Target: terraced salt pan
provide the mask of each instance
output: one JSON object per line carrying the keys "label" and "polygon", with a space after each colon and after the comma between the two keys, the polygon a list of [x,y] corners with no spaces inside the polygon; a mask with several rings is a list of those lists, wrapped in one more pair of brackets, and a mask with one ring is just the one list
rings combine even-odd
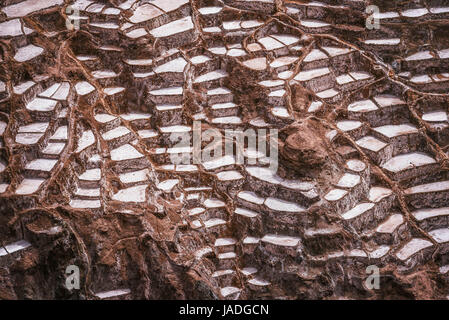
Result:
{"label": "terraced salt pan", "polygon": [[135,23],[135,24],[147,21],[157,17],[163,14],[163,11],[156,7],[151,4],[145,4],[141,6],[140,6],[134,10],[133,15],[129,18],[130,22]]}
{"label": "terraced salt pan", "polygon": [[426,208],[417,210],[413,212],[412,213],[412,214],[417,220],[422,221],[426,219],[432,218],[440,216],[449,216],[449,207],[442,207],[440,208]]}
{"label": "terraced salt pan", "polygon": [[376,232],[381,233],[385,233],[390,234],[394,232],[397,228],[399,226],[404,223],[404,218],[402,214],[396,213],[398,214],[394,214],[386,221],[377,227]]}
{"label": "terraced salt pan", "polygon": [[257,269],[253,267],[246,267],[241,270],[241,271],[243,275],[248,276],[249,276],[253,274],[257,273]]}
{"label": "terraced salt pan", "polygon": [[119,25],[115,23],[109,22],[93,22],[88,24],[90,25],[90,26],[99,28],[104,29],[110,30],[114,30],[119,28]]}
{"label": "terraced salt pan", "polygon": [[244,244],[257,244],[261,241],[260,240],[259,238],[247,236],[247,237],[244,238],[243,243]]}
{"label": "terraced salt pan", "polygon": [[31,246],[31,244],[25,240],[19,240],[19,241],[9,244],[5,245],[4,247],[0,247],[0,257],[9,254],[22,250],[23,250]]}
{"label": "terraced salt pan", "polygon": [[39,140],[44,134],[45,133],[18,133],[16,136],[16,142],[20,144],[29,145],[31,145],[37,143]]}
{"label": "terraced salt pan", "polygon": [[349,48],[335,47],[322,47],[323,50],[329,54],[329,56],[334,57],[341,55],[347,54],[353,51],[353,50]]}
{"label": "terraced salt pan", "polygon": [[368,200],[371,202],[376,203],[388,196],[392,194],[392,190],[390,189],[378,186],[374,186],[370,188],[368,195]]}
{"label": "terraced salt pan", "polygon": [[168,179],[157,184],[157,188],[165,192],[169,192],[181,181],[178,179]]}
{"label": "terraced salt pan", "polygon": [[262,21],[254,20],[245,20],[247,21],[242,21],[240,25],[243,29],[249,29],[258,27],[262,25],[263,25],[263,23]]}
{"label": "terraced salt pan", "polygon": [[145,200],[145,194],[147,186],[148,185],[139,185],[137,186],[131,187],[126,189],[122,189],[112,196],[112,199],[115,200],[122,202],[144,202]]}
{"label": "terraced salt pan", "polygon": [[339,75],[336,79],[336,82],[340,85],[346,84],[354,81],[354,80],[349,74],[345,74],[340,76]]}
{"label": "terraced salt pan", "polygon": [[365,44],[378,45],[388,45],[392,46],[399,45],[401,40],[399,39],[401,38],[390,38],[388,39],[376,39],[364,40]]}
{"label": "terraced salt pan", "polygon": [[242,121],[239,117],[235,116],[232,116],[228,117],[221,117],[212,119],[212,123],[217,124],[241,124],[242,122]]}
{"label": "terraced salt pan", "polygon": [[437,243],[445,243],[449,241],[449,228],[441,228],[443,229],[438,229],[430,231],[429,234]]}
{"label": "terraced salt pan", "polygon": [[111,150],[111,160],[114,161],[122,161],[126,160],[142,158],[144,154],[142,154],[132,146],[129,144],[125,144],[115,149]]}
{"label": "terraced salt pan", "polygon": [[234,103],[230,102],[226,103],[224,103],[216,104],[212,105],[211,108],[213,110],[217,110],[228,109],[237,107],[238,106]]}
{"label": "terraced salt pan", "polygon": [[296,213],[305,211],[305,209],[299,205],[295,203],[290,202],[280,199],[270,197],[265,200],[264,204],[269,208],[276,211],[285,212],[294,212]]}
{"label": "terraced salt pan", "polygon": [[166,73],[172,72],[179,73],[183,72],[186,65],[187,65],[187,61],[183,58],[181,57],[170,61],[155,68],[154,67],[154,72],[157,73]]}
{"label": "terraced salt pan", "polygon": [[214,159],[209,161],[203,162],[203,167],[207,170],[214,170],[221,167],[226,166],[233,165],[235,164],[235,160],[234,156],[228,155],[222,157]]}
{"label": "terraced salt pan", "polygon": [[2,11],[9,17],[24,17],[34,12],[48,8],[58,5],[61,5],[65,2],[62,0],[49,0],[43,1],[27,0],[2,8]]}
{"label": "terraced salt pan", "polygon": [[265,70],[267,67],[267,58],[263,57],[264,58],[257,58],[249,60],[244,61],[243,64],[246,67],[252,70],[261,71],[261,70]]}
{"label": "terraced salt pan", "polygon": [[326,68],[320,68],[311,70],[303,71],[302,71],[295,76],[294,79],[294,80],[301,81],[308,81],[318,77],[320,77],[331,73],[328,67],[324,67]]}
{"label": "terraced salt pan", "polygon": [[339,121],[337,124],[337,126],[340,130],[345,131],[349,131],[357,129],[361,127],[362,125],[363,124],[359,121],[349,120],[345,120],[343,121]]}
{"label": "terraced salt pan", "polygon": [[150,94],[157,96],[163,96],[178,95],[182,95],[183,93],[183,87],[173,87],[169,88],[164,88],[150,91]]}
{"label": "terraced salt pan", "polygon": [[311,62],[320,60],[324,59],[328,59],[328,56],[322,51],[318,49],[313,49],[304,59],[303,61],[306,62]]}
{"label": "terraced salt pan", "polygon": [[444,13],[448,13],[449,11],[449,7],[437,7],[433,8],[430,8],[430,12],[434,14]]}
{"label": "terraced salt pan", "polygon": [[429,13],[429,11],[425,8],[418,8],[414,9],[411,9],[403,11],[401,13],[404,17],[408,17],[412,18],[416,17],[420,17]]}
{"label": "terraced salt pan", "polygon": [[90,188],[88,189],[78,188],[75,194],[78,196],[93,197],[100,197],[100,188]]}
{"label": "terraced salt pan", "polygon": [[[22,25],[22,22],[18,19],[14,19],[12,20],[6,21],[2,23],[0,23],[0,37],[14,37],[19,36],[24,34],[28,35],[35,31],[27,27]],[[23,32],[22,30],[23,27]]]}
{"label": "terraced salt pan", "polygon": [[403,154],[393,157],[382,166],[385,169],[391,172],[399,172],[416,167],[422,166],[430,164],[436,163],[436,160],[426,154],[417,152],[412,152],[414,153]]}
{"label": "terraced salt pan", "polygon": [[235,245],[237,241],[235,239],[231,238],[217,238],[215,241],[214,246],[217,247],[224,246]]}
{"label": "terraced salt pan", "polygon": [[229,171],[225,171],[217,173],[217,178],[221,181],[230,181],[242,179],[243,177],[238,171],[234,171],[233,170]]}
{"label": "terraced salt pan", "polygon": [[142,113],[130,113],[126,114],[121,114],[120,117],[125,120],[128,121],[133,121],[137,120],[150,119],[151,117],[151,115],[150,114]]}
{"label": "terraced salt pan", "polygon": [[446,112],[444,111],[434,111],[436,112],[431,112],[423,114],[422,118],[424,121],[431,122],[448,122],[448,116]]}
{"label": "terraced salt pan", "polygon": [[82,173],[79,177],[80,180],[91,181],[99,181],[101,178],[101,171],[99,168],[95,168],[93,169],[86,170],[83,174]]}
{"label": "terraced salt pan", "polygon": [[131,290],[129,289],[119,289],[115,290],[109,291],[97,293],[95,294],[98,298],[103,299],[108,299],[114,297],[125,295],[131,293]]}
{"label": "terraced salt pan", "polygon": [[279,246],[294,247],[298,245],[300,241],[300,238],[298,238],[287,236],[269,234],[264,236],[260,241],[264,242]]}
{"label": "terraced salt pan", "polygon": [[188,211],[189,216],[194,216],[205,212],[206,211],[205,208],[201,207],[197,207],[189,210]]}
{"label": "terraced salt pan", "polygon": [[100,200],[90,200],[76,199],[72,199],[69,204],[72,208],[83,209],[94,209],[99,208],[101,207],[101,203]]}
{"label": "terraced salt pan", "polygon": [[404,191],[407,194],[428,193],[426,192],[437,192],[442,191],[449,190],[449,181],[437,181],[439,182],[430,183],[416,186],[409,188]]}
{"label": "terraced salt pan", "polygon": [[387,255],[387,254],[390,250],[390,247],[386,245],[383,245],[374,250],[369,253],[369,258],[374,259],[379,259]]}
{"label": "terraced salt pan", "polygon": [[45,133],[46,129],[47,130],[49,123],[47,122],[36,122],[28,125],[20,126],[18,132],[21,133]]}
{"label": "terraced salt pan", "polygon": [[207,95],[210,96],[221,95],[232,94],[232,93],[228,88],[224,88],[221,87],[217,88],[211,89],[207,91]]}
{"label": "terraced salt pan", "polygon": [[381,107],[386,107],[390,106],[399,105],[405,104],[405,102],[398,97],[396,96],[385,94],[383,95],[378,95],[374,97],[375,102]]}
{"label": "terraced salt pan", "polygon": [[163,0],[155,0],[151,3],[153,4],[167,13],[169,12],[177,9],[184,5],[189,3],[189,0],[173,0],[169,1]]}
{"label": "terraced salt pan", "polygon": [[228,77],[228,73],[224,70],[216,70],[205,74],[201,75],[194,80],[194,83],[201,83],[208,82]]}
{"label": "terraced salt pan", "polygon": [[222,219],[217,218],[213,218],[204,222],[205,227],[207,228],[211,228],[217,226],[227,224],[225,223],[227,222]]}
{"label": "terraced salt pan", "polygon": [[246,167],[246,171],[252,176],[263,181],[265,181],[272,184],[279,184],[284,180],[280,177],[274,172],[268,168],[264,167]]}
{"label": "terraced salt pan", "polygon": [[102,123],[107,123],[116,119],[118,118],[114,116],[109,114],[96,114],[94,117],[97,122]]}
{"label": "terraced salt pan", "polygon": [[349,173],[345,173],[340,179],[336,185],[337,187],[344,188],[352,188],[359,184],[361,180],[360,176],[358,175],[353,174]]}
{"label": "terraced salt pan", "polygon": [[55,108],[58,102],[54,100],[40,98],[36,98],[27,104],[26,108],[31,111],[39,111],[44,112],[53,111]]}
{"label": "terraced salt pan", "polygon": [[400,260],[404,261],[411,257],[411,256],[424,249],[432,246],[431,242],[427,240],[418,238],[415,238],[411,240],[399,250],[396,254],[396,255]]}
{"label": "terraced salt pan", "polygon": [[258,41],[265,49],[269,51],[281,48],[285,46],[284,44],[277,40],[271,37],[264,37],[258,40]]}
{"label": "terraced salt pan", "polygon": [[242,23],[238,20],[234,20],[236,21],[224,21],[223,24],[223,29],[227,31],[230,31],[237,30],[241,29],[240,23]]}
{"label": "terraced salt pan", "polygon": [[372,77],[369,73],[361,71],[356,71],[354,72],[349,72],[349,74],[355,81],[359,81],[368,79]]}
{"label": "terraced salt pan", "polygon": [[4,131],[6,130],[7,124],[6,122],[0,121],[0,135],[3,135]]}
{"label": "terraced salt pan", "polygon": [[158,133],[156,131],[149,129],[145,129],[147,130],[140,130],[137,132],[140,138],[145,139],[152,138],[158,136]]}
{"label": "terraced salt pan", "polygon": [[277,40],[287,46],[289,46],[299,42],[299,38],[293,35],[289,34],[272,34],[271,37]]}
{"label": "terraced salt pan", "polygon": [[209,7],[203,7],[198,9],[199,13],[203,15],[211,15],[216,14],[222,11],[223,9],[223,7],[213,6]]}
{"label": "terraced salt pan", "polygon": [[357,112],[365,112],[374,111],[378,109],[378,107],[370,100],[361,100],[363,101],[358,101],[354,102],[349,105],[348,106],[348,111]]}
{"label": "terraced salt pan", "polygon": [[265,198],[260,197],[256,194],[254,192],[248,191],[240,191],[237,196],[242,199],[251,203],[257,204],[260,205],[264,203],[265,202]]}
{"label": "terraced salt pan", "polygon": [[256,286],[266,286],[270,285],[270,282],[267,281],[263,279],[258,278],[254,278],[249,280],[248,279],[248,284],[249,283]]}
{"label": "terraced salt pan", "polygon": [[377,19],[390,19],[399,17],[399,14],[396,12],[382,12],[376,13],[377,12],[373,13],[373,17]]}
{"label": "terraced salt pan", "polygon": [[160,133],[174,133],[172,132],[181,133],[188,132],[192,131],[192,128],[189,126],[178,125],[174,125],[174,126],[161,127],[158,129],[162,132]]}
{"label": "terraced salt pan", "polygon": [[48,143],[48,144],[42,151],[43,154],[56,155],[60,155],[63,150],[66,144],[64,143]]}
{"label": "terraced salt pan", "polygon": [[421,51],[423,52],[418,52],[409,56],[404,59],[407,61],[415,61],[422,60],[433,59],[434,58],[430,51]]}
{"label": "terraced salt pan", "polygon": [[103,134],[102,137],[107,141],[109,141],[126,135],[130,133],[131,131],[127,128],[123,126],[119,126],[119,127],[113,129]]}
{"label": "terraced salt pan", "polygon": [[35,159],[25,165],[25,169],[30,170],[37,170],[49,172],[51,171],[58,161],[59,160],[45,159]]}
{"label": "terraced salt pan", "polygon": [[348,192],[348,191],[340,189],[332,189],[332,190],[328,192],[325,196],[325,199],[328,201],[337,201],[344,197]]}
{"label": "terraced salt pan", "polygon": [[110,70],[98,70],[92,72],[92,76],[96,79],[102,79],[113,78],[117,76],[117,75],[114,71]]}
{"label": "terraced salt pan", "polygon": [[342,218],[346,220],[352,219],[363,214],[368,211],[374,207],[374,203],[360,203],[353,208],[346,212],[347,213],[342,214]]}
{"label": "terraced salt pan", "polygon": [[19,195],[28,195],[33,193],[36,192],[45,180],[43,179],[24,179],[17,188],[15,193]]}
{"label": "terraced salt pan", "polygon": [[119,93],[124,91],[126,89],[123,87],[108,87],[103,90],[106,95],[111,96]]}
{"label": "terraced salt pan", "polygon": [[40,97],[51,98],[51,99],[60,100],[66,100],[69,94],[70,90],[70,83],[68,82],[64,82],[62,83],[56,83],[43,92],[39,94]]}
{"label": "terraced salt pan", "polygon": [[392,138],[398,136],[407,134],[416,133],[418,132],[418,129],[414,126],[410,124],[402,124],[398,125],[387,125],[379,127],[373,129],[378,132],[389,138]]}
{"label": "terraced salt pan", "polygon": [[95,87],[93,86],[89,83],[85,81],[81,81],[81,82],[76,83],[75,88],[77,94],[81,96],[83,96],[95,91]]}
{"label": "terraced salt pan", "polygon": [[142,169],[142,170],[124,173],[119,175],[119,178],[122,183],[135,183],[140,182],[147,181],[149,176],[149,170],[147,169]]}
{"label": "terraced salt pan", "polygon": [[291,117],[287,109],[283,107],[275,107],[271,109],[271,113],[275,116],[281,118],[289,118]]}
{"label": "terraced salt pan", "polygon": [[35,85],[37,84],[33,81],[27,81],[22,83],[21,83],[13,87],[13,92],[18,95],[22,95],[24,93],[29,89]]}
{"label": "terraced salt pan", "polygon": [[291,189],[301,191],[309,191],[314,188],[314,184],[310,182],[295,180],[284,180],[281,182],[281,186]]}
{"label": "terraced salt pan", "polygon": [[223,276],[232,274],[236,273],[234,272],[236,271],[229,269],[225,270],[218,270],[213,273],[212,276],[214,278]]}
{"label": "terraced salt pan", "polygon": [[302,26],[310,28],[318,28],[322,27],[331,26],[328,23],[316,20],[311,20],[303,19],[305,20],[301,20],[300,23]]}
{"label": "terraced salt pan", "polygon": [[78,141],[78,146],[75,152],[77,153],[82,151],[91,145],[95,143],[95,137],[92,131],[90,130],[86,131],[84,131]]}
{"label": "terraced salt pan", "polygon": [[253,218],[258,216],[258,213],[255,212],[251,210],[243,208],[238,207],[235,209],[235,213],[249,218]]}
{"label": "terraced salt pan", "polygon": [[332,88],[327,90],[326,90],[316,93],[317,96],[322,99],[329,99],[335,97],[339,92],[336,90]]}
{"label": "terraced salt pan", "polygon": [[387,144],[372,136],[365,136],[355,142],[361,147],[372,151],[377,152],[384,148]]}
{"label": "terraced salt pan", "polygon": [[211,59],[210,57],[203,55],[197,55],[199,56],[192,57],[190,60],[191,63],[195,65],[197,65],[210,61]]}
{"label": "terraced salt pan", "polygon": [[220,289],[220,294],[224,297],[231,296],[229,295],[235,294],[241,291],[241,289],[234,287],[225,287]]}
{"label": "terraced salt pan", "polygon": [[428,75],[418,75],[411,78],[410,81],[417,84],[421,84],[432,83],[432,80],[430,76]]}
{"label": "terraced salt pan", "polygon": [[153,37],[158,38],[162,38],[170,36],[175,34],[184,32],[189,30],[193,30],[194,26],[192,21],[191,16],[188,16],[183,18],[169,23],[161,26],[150,31],[150,33]]}
{"label": "terraced salt pan", "polygon": [[320,101],[313,101],[310,105],[308,109],[308,112],[312,113],[318,111],[322,107],[323,103]]}

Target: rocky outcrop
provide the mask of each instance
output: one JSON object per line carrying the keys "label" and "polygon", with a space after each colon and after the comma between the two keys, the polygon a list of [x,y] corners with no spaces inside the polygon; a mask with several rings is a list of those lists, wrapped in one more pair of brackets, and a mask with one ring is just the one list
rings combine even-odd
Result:
{"label": "rocky outcrop", "polygon": [[[449,41],[447,35],[449,8],[443,1],[392,2],[388,1],[352,1],[188,0],[82,0],[5,0],[0,7],[0,299],[442,299],[448,296],[449,265],[448,84]],[[79,289],[66,284],[77,274],[79,270]],[[373,272],[379,272],[379,287],[371,285]],[[241,141],[226,135],[232,130],[235,135],[246,134]],[[372,16],[365,9],[373,4],[379,11]],[[278,145],[278,155],[269,146]],[[269,145],[265,154],[260,147]]]}

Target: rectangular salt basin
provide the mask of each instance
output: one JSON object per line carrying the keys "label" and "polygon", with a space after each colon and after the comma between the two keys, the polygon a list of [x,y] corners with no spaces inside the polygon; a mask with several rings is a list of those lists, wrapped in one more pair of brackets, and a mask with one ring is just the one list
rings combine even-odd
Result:
{"label": "rectangular salt basin", "polygon": [[27,248],[31,246],[32,245],[28,242],[24,240],[22,240],[6,245],[5,248],[1,247],[0,248],[0,256],[4,256],[8,254],[9,253],[10,254]]}

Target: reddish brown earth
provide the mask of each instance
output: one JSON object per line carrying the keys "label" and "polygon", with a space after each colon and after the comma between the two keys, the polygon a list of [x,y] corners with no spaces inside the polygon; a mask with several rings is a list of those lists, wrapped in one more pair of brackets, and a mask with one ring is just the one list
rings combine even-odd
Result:
{"label": "reddish brown earth", "polygon": [[[0,14],[0,299],[446,299],[449,295],[449,124],[448,120],[449,60],[449,2],[442,0],[403,1],[325,0],[320,2],[269,0],[87,0],[2,0]],[[254,155],[242,164],[228,158],[208,163],[173,164],[169,155],[179,152],[169,134],[182,131],[191,136],[194,120],[202,120],[201,131],[209,129],[226,130],[267,129],[266,141],[278,129],[279,161],[276,173],[269,172],[267,157]],[[66,267],[76,265],[80,272],[80,289],[66,288]],[[379,7],[379,29],[367,28],[367,6]],[[379,287],[368,287],[369,265],[379,269]],[[183,150],[192,157],[192,149]],[[202,148],[210,143],[204,138]]]}

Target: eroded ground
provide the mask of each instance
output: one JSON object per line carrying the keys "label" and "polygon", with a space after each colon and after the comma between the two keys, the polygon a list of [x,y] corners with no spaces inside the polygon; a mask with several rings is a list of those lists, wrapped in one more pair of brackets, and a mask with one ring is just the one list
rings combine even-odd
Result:
{"label": "eroded ground", "polygon": [[[161,299],[327,299],[444,298],[449,295],[449,131],[448,124],[449,52],[449,1],[402,1],[324,0],[320,2],[264,0],[172,0],[124,1],[2,0],[0,16],[0,299]],[[268,170],[269,160],[255,150],[245,147],[246,163],[240,164],[232,155],[199,164],[172,164],[171,154],[191,155],[192,147],[179,149],[169,137],[174,133],[193,133],[193,120],[202,120],[202,129],[278,129],[279,167],[275,174]],[[81,268],[81,289],[69,291],[65,286],[66,269],[71,264]],[[378,290],[366,287],[367,266],[378,266],[382,278]],[[367,29],[365,8],[377,4],[380,29]]]}

